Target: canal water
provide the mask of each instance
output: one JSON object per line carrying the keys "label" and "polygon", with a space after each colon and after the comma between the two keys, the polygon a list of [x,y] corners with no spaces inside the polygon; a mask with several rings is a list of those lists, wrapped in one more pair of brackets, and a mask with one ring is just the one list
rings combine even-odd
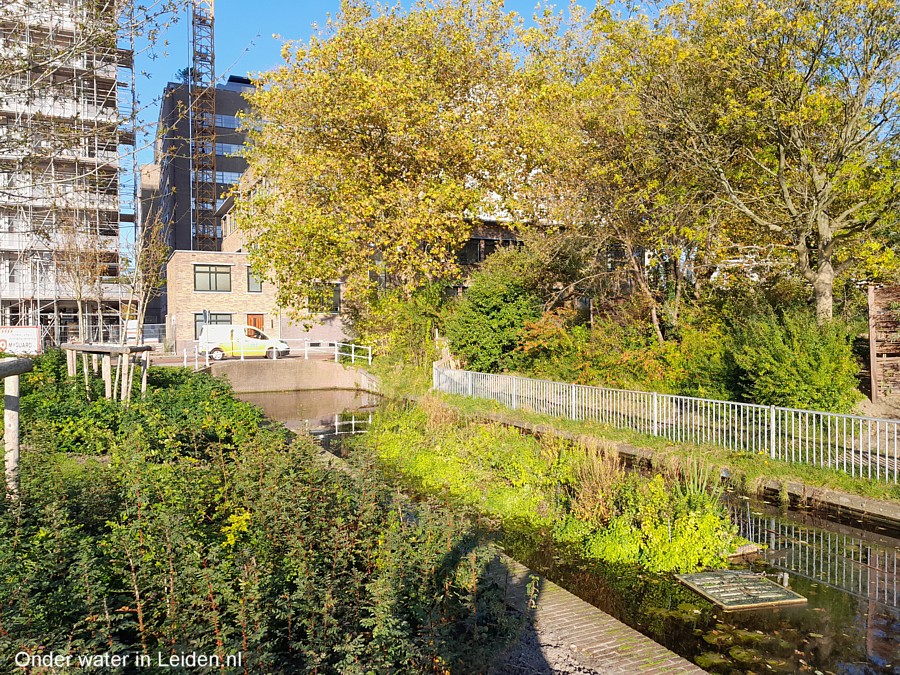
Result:
{"label": "canal water", "polygon": [[307,431],[316,436],[326,438],[364,432],[380,400],[377,395],[357,390],[308,390],[267,393],[251,393],[237,394],[237,398],[260,407],[269,418],[280,421],[288,428],[294,431]]}
{"label": "canal water", "polygon": [[[738,565],[783,582],[785,572],[791,589],[808,598],[807,606],[742,612],[724,612],[677,582],[672,576],[648,574],[633,567],[614,566],[579,559],[577,552],[559,550],[537,532],[503,531],[499,541],[511,556],[710,672],[726,674],[743,673],[900,674],[900,538],[895,532],[873,531],[752,500],[733,497],[727,506],[743,537],[766,547],[756,560]],[[309,430],[334,452],[344,454],[342,441],[352,434],[364,432],[379,401],[374,395],[351,391],[311,391],[239,396],[295,430]]]}

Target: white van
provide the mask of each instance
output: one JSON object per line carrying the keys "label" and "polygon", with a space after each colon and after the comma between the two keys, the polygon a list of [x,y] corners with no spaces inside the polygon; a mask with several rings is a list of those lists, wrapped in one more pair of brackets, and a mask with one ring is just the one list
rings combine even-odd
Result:
{"label": "white van", "polygon": [[260,330],[248,325],[221,324],[203,326],[199,337],[199,346],[200,354],[208,354],[211,359],[218,361],[227,356],[235,357],[246,356],[264,356],[271,359],[287,356],[290,351],[289,346],[282,340],[270,338]]}

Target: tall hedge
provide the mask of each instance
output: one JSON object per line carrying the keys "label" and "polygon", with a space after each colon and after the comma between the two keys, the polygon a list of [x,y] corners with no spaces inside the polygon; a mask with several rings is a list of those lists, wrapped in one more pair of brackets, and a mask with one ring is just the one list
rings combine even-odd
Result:
{"label": "tall hedge", "polygon": [[853,330],[845,323],[835,319],[818,326],[814,313],[804,308],[793,308],[778,314],[770,310],[754,316],[735,329],[733,355],[738,371],[739,385],[742,397],[755,403],[836,412],[849,412],[861,397],[857,388],[859,365],[852,351]]}

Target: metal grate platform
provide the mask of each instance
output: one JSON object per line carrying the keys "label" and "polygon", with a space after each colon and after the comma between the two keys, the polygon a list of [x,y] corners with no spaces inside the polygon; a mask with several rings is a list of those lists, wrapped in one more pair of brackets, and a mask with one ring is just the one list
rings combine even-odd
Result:
{"label": "metal grate platform", "polygon": [[707,599],[726,610],[740,610],[803,604],[807,602],[806,598],[766,578],[747,571],[725,570],[719,570],[710,572],[676,575],[679,581]]}

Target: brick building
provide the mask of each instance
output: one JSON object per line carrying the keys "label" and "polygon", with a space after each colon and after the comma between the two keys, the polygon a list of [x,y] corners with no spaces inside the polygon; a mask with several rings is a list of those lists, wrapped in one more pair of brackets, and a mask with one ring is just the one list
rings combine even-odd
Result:
{"label": "brick building", "polygon": [[[308,322],[291,321],[276,304],[276,286],[258,279],[253,275],[240,233],[230,231],[227,215],[224,220],[226,235],[222,246],[229,251],[174,251],[167,264],[168,302],[169,311],[166,320],[166,342],[179,353],[193,350],[204,320],[204,311],[209,312],[209,324],[236,324],[256,326],[269,337],[287,340],[293,350],[301,347],[301,340],[330,342],[347,340],[340,317],[340,284],[324,284],[322,297],[318,298],[320,312],[309,315]],[[230,206],[227,202],[224,211]]]}

